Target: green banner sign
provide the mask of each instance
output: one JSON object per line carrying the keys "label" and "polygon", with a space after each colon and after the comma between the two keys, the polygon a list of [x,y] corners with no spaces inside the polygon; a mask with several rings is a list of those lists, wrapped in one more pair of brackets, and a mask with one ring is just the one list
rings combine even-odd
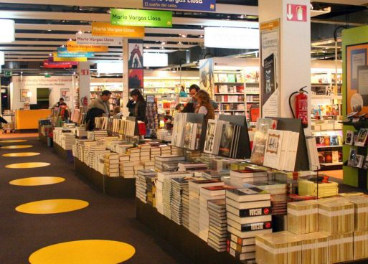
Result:
{"label": "green banner sign", "polygon": [[111,9],[111,24],[115,25],[128,26],[156,27],[172,27],[172,11],[158,11],[144,10],[122,9]]}

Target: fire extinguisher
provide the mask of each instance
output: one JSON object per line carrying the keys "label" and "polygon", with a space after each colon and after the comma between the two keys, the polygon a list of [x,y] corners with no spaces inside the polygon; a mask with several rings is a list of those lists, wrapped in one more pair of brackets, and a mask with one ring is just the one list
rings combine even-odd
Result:
{"label": "fire extinguisher", "polygon": [[[289,103],[290,109],[294,118],[298,118],[302,120],[302,124],[304,128],[308,128],[308,95],[307,97],[308,92],[304,90],[308,86],[304,86],[297,91],[291,94],[289,98]],[[294,110],[291,103],[292,97],[296,94],[295,99],[295,103],[294,108],[295,106],[295,112]]]}

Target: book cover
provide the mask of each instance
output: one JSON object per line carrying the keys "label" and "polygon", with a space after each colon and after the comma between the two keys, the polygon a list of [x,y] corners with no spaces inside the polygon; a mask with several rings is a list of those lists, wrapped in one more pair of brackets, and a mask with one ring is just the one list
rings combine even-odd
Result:
{"label": "book cover", "polygon": [[225,126],[224,132],[222,135],[220,143],[219,151],[219,155],[226,157],[228,157],[230,156],[230,152],[231,144],[233,139],[234,133],[234,125],[232,124],[228,124],[230,125]]}
{"label": "book cover", "polygon": [[283,138],[283,131],[275,130],[270,129],[272,130],[268,130],[267,135],[267,141],[265,150],[264,161],[263,165],[268,167],[275,168],[275,169],[279,168],[281,151],[282,144]]}
{"label": "book cover", "polygon": [[256,187],[250,187],[252,188],[235,189],[226,191],[226,196],[231,199],[237,202],[260,201],[261,200],[268,200],[270,199],[270,195],[268,192]]}
{"label": "book cover", "polygon": [[367,139],[368,133],[368,129],[362,128],[361,128],[358,133],[358,135],[356,141],[354,143],[355,146],[365,146]]}

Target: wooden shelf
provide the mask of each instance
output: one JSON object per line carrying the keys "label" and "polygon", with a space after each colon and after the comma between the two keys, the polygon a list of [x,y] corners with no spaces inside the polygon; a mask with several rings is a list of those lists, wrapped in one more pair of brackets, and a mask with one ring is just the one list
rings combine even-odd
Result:
{"label": "wooden shelf", "polygon": [[336,145],[338,146],[317,146],[317,149],[332,148],[341,148],[344,146],[340,145]]}
{"label": "wooden shelf", "polygon": [[324,166],[339,166],[343,165],[343,162],[339,162],[337,163],[322,163],[319,165]]}
{"label": "wooden shelf", "polygon": [[213,93],[216,95],[246,95],[243,93]]}

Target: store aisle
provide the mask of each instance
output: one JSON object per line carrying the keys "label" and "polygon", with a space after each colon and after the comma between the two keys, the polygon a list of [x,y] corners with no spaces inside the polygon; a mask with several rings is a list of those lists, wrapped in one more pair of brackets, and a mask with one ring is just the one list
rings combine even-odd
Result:
{"label": "store aisle", "polygon": [[[26,142],[16,143],[0,143],[0,145],[33,145],[29,149],[0,149],[0,165],[1,169],[0,186],[0,236],[1,240],[0,255],[0,263],[12,264],[27,263],[30,255],[41,248],[58,243],[81,240],[95,239],[120,241],[132,245],[136,251],[135,255],[129,260],[123,263],[166,263],[191,263],[185,257],[164,241],[157,237],[143,225],[135,219],[135,208],[134,199],[119,199],[105,196],[100,193],[76,176],[72,166],[59,158],[48,148],[36,139],[28,138]],[[26,203],[50,199],[76,199],[88,202],[89,206],[83,209],[67,213],[43,215],[35,215],[16,212],[15,208]],[[33,187],[25,187],[10,185],[9,182],[17,179],[36,176],[55,176],[65,178],[65,180],[56,184]],[[5,168],[6,165],[25,162],[42,162],[52,164],[46,167],[26,169],[13,169]],[[40,155],[21,157],[4,157],[3,154],[25,152],[41,153]]]}

